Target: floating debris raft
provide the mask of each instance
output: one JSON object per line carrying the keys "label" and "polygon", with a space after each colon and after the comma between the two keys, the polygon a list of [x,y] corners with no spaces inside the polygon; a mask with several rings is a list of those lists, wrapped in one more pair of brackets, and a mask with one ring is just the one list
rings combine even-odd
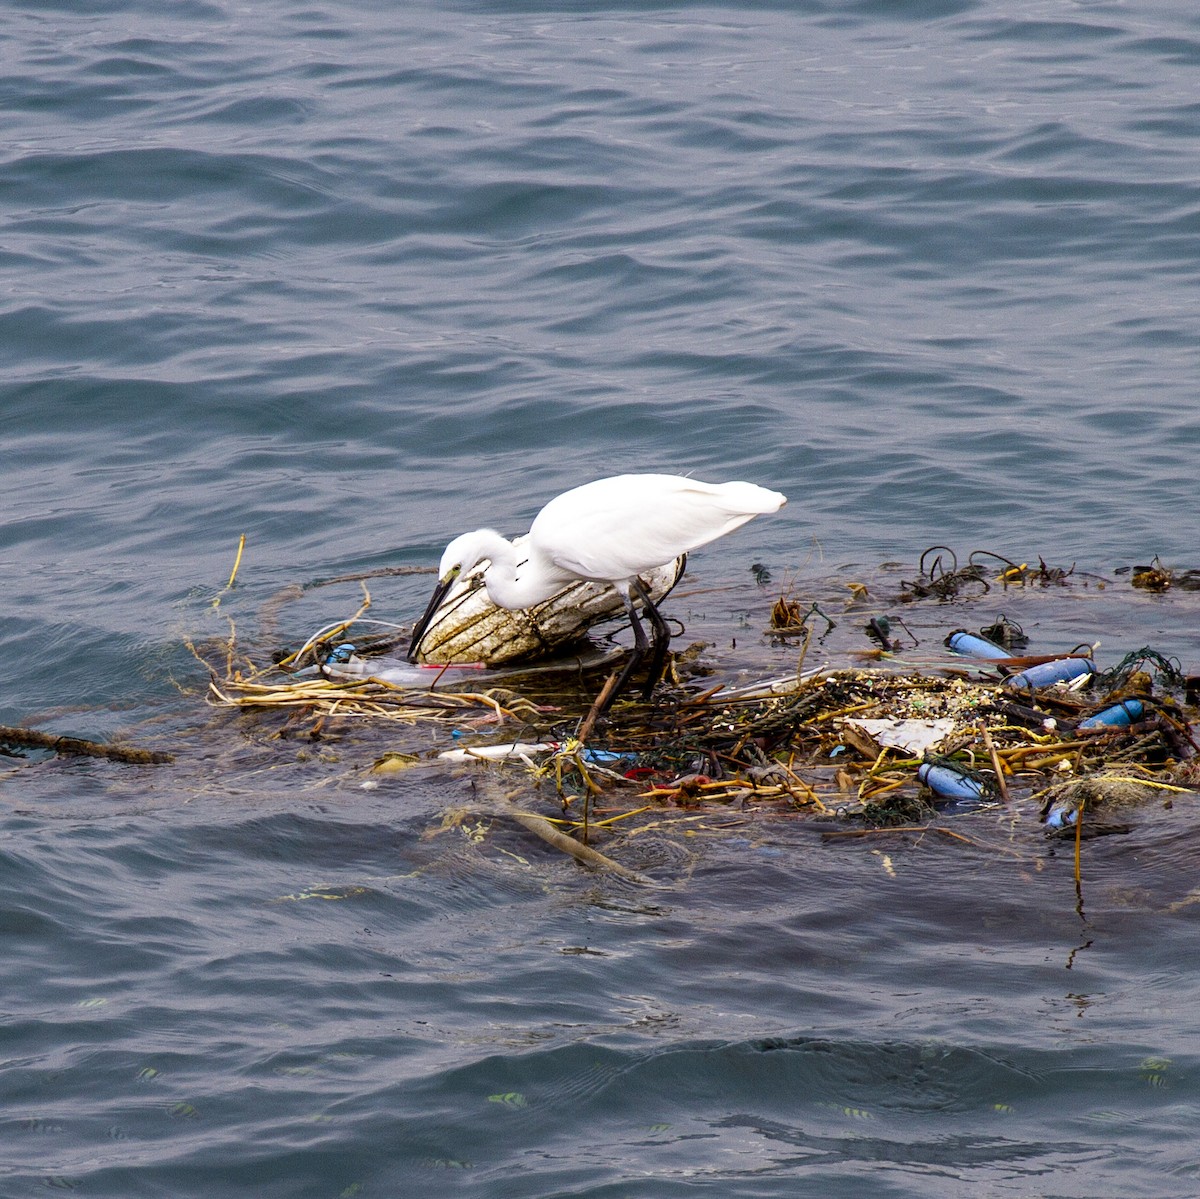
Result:
{"label": "floating debris raft", "polygon": [[[699,798],[757,804],[778,801],[880,824],[912,819],[948,801],[967,806],[1033,796],[1054,782],[1104,772],[1119,762],[1124,773],[1185,789],[1200,781],[1194,766],[1198,749],[1187,713],[1170,695],[1145,693],[1136,701],[1117,698],[1130,723],[1087,723],[1092,714],[1111,712],[1114,682],[1095,681],[1095,696],[1055,686],[1021,692],[1000,682],[874,669],[817,671],[785,693],[727,699],[719,694],[661,709],[648,729],[611,729],[608,748],[622,747],[632,758],[631,776],[653,780],[652,796],[687,803]],[[1145,686],[1145,678],[1118,675],[1114,687]]]}
{"label": "floating debris raft", "polygon": [[[1198,680],[1149,646],[1107,668],[1091,643],[1053,654],[1029,654],[1025,632],[1004,616],[978,630],[952,629],[937,652],[913,651],[918,642],[903,620],[877,615],[862,629],[874,646],[869,665],[804,670],[805,653],[838,625],[819,605],[784,596],[772,607],[770,635],[798,649],[795,673],[734,690],[700,685],[686,651],[674,657],[673,677],[649,703],[622,702],[594,727],[584,718],[598,678],[622,656],[616,647],[489,670],[459,657],[442,669],[406,662],[402,631],[391,625],[374,635],[364,610],[311,636],[299,652],[257,667],[231,642],[209,648],[211,703],[249,713],[281,712],[288,728],[320,736],[350,722],[390,721],[425,728],[415,757],[493,774],[534,790],[551,783],[561,810],[556,826],[584,839],[601,828],[636,832],[725,810],[727,818],[746,821],[756,813],[817,817],[867,831],[929,826],[937,818],[992,808],[1040,814],[1049,833],[1078,835],[1121,825],[1091,812],[1173,801],[1200,788],[1200,747],[1196,739]],[[923,556],[920,580],[904,584],[899,602],[925,598],[940,604],[994,587],[1103,587],[1097,576],[976,553],[961,570],[951,550],[936,546]],[[860,586],[851,603],[868,598]]]}
{"label": "floating debris raft", "polygon": [[[719,689],[698,695],[676,684],[654,704],[622,704],[585,745],[574,738],[579,708],[546,700],[551,675],[529,671],[503,685],[487,672],[461,672],[450,691],[387,682],[387,668],[350,680],[317,675],[269,680],[262,671],[211,681],[210,701],[244,711],[278,710],[318,734],[335,721],[435,722],[446,727],[454,747],[429,751],[448,763],[476,762],[519,768],[536,784],[552,779],[568,818],[575,800],[603,801],[606,818],[668,807],[692,808],[701,803],[815,812],[878,826],[911,822],[951,805],[953,811],[1053,793],[1060,809],[1099,803],[1109,792],[1063,790],[1070,781],[1117,775],[1146,782],[1139,794],[1156,798],[1200,784],[1194,716],[1175,695],[1181,680],[1172,666],[1146,650],[1103,675],[1083,656],[1052,659],[1058,681],[1037,685],[1034,667],[989,679],[959,676],[951,658],[921,673],[883,667],[818,670],[727,694]],[[465,720],[471,710],[487,712],[486,725]],[[1074,821],[1059,817],[1050,828],[1067,828]]]}

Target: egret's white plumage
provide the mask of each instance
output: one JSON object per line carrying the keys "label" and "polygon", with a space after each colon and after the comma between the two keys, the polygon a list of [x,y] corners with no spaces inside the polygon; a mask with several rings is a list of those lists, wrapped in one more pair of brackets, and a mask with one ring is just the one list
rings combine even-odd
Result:
{"label": "egret's white plumage", "polygon": [[[747,482],[710,483],[666,474],[630,474],[601,479],[567,491],[548,502],[536,516],[521,551],[494,530],[481,529],[459,535],[445,548],[439,568],[439,585],[425,615],[414,630],[411,657],[447,589],[456,578],[486,561],[484,580],[490,599],[502,609],[526,609],[546,600],[577,579],[609,583],[616,587],[628,605],[638,650],[622,677],[623,683],[648,645],[632,603],[636,597],[655,629],[655,661],[660,668],[670,634],[637,577],[735,530],[756,515],[777,511],[786,501],[783,495]],[[657,679],[652,668],[649,686]]]}

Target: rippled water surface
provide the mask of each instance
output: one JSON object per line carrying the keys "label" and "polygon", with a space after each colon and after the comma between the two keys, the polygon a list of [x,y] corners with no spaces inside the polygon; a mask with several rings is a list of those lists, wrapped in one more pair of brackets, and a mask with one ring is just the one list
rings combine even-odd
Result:
{"label": "rippled water surface", "polygon": [[[1178,571],[1200,565],[1195,460],[1200,448],[1200,16],[1192,4],[924,1],[683,6],[143,3],[16,0],[0,26],[0,597],[0,722],[171,749],[168,768],[34,753],[0,759],[0,1195],[539,1196],[1193,1196],[1200,1191],[1194,805],[1187,797],[1087,846],[1080,892],[1067,848],[1045,841],[1029,805],[960,817],[955,836],[826,839],[804,818],[721,811],[606,847],[657,883],[652,889],[585,872],[495,814],[500,793],[544,802],[521,777],[425,764],[365,788],[364,769],[386,749],[437,748],[420,733],[354,726],[302,744],[204,705],[205,672],[186,646],[230,633],[267,652],[358,606],[356,583],[280,603],[290,584],[435,561],[449,534],[484,523],[517,533],[550,495],[583,479],[631,468],[753,479],[787,493],[789,506],[698,554],[672,610],[728,677],[789,670],[795,653],[758,635],[779,589],[832,604],[846,580],[868,579],[882,599],[932,543],[1092,571],[1109,582],[1038,596],[1011,593],[909,615],[926,637],[1010,611],[1045,651],[1098,640],[1105,659],[1149,643],[1194,671],[1200,654],[1195,593],[1135,594],[1117,569],[1154,559]],[[406,574],[371,583],[376,616],[411,621],[431,580]],[[246,534],[238,585],[213,606]]]}

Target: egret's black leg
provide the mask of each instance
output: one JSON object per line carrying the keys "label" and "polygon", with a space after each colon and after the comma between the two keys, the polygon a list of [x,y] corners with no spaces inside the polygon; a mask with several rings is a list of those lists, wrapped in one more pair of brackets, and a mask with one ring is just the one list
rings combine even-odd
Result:
{"label": "egret's black leg", "polygon": [[649,697],[661,674],[670,640],[669,629],[640,581],[635,579],[632,584],[632,590],[642,605],[644,613],[651,624],[654,636],[652,645],[638,616],[633,597],[623,594],[635,640],[635,645],[625,665],[608,695],[607,699],[597,710],[593,719],[606,713],[645,657],[648,650],[653,650],[650,672],[644,690],[644,698]]}
{"label": "egret's black leg", "polygon": [[623,594],[635,639],[635,645],[602,710],[599,714],[603,715],[607,711],[646,655],[649,645],[644,629],[638,617],[631,598]]}
{"label": "egret's black leg", "polygon": [[670,632],[668,627],[641,581],[635,578],[630,585],[642,604],[643,610],[653,629],[653,654],[643,693],[644,698],[649,699],[654,687],[661,677],[670,643]]}

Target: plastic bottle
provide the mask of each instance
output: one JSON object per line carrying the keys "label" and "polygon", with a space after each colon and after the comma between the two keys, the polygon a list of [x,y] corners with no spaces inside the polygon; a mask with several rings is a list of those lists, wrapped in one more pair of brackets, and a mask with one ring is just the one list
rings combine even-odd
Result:
{"label": "plastic bottle", "polygon": [[1078,724],[1078,729],[1089,729],[1127,726],[1137,720],[1141,719],[1144,713],[1144,706],[1139,699],[1129,698],[1109,707],[1085,719]]}
{"label": "plastic bottle", "polygon": [[1053,685],[1058,682],[1069,681],[1086,674],[1095,674],[1096,666],[1092,659],[1073,657],[1055,660],[1029,667],[1005,679],[1004,685],[1016,690],[1036,689]]}
{"label": "plastic bottle", "polygon": [[1005,659],[1011,656],[1009,651],[994,642],[965,630],[957,630],[948,635],[944,643],[952,651],[959,654],[988,660]]}
{"label": "plastic bottle", "polygon": [[939,763],[922,763],[917,770],[918,779],[938,795],[952,799],[982,801],[987,797],[987,792],[982,782],[963,773],[951,766]]}

